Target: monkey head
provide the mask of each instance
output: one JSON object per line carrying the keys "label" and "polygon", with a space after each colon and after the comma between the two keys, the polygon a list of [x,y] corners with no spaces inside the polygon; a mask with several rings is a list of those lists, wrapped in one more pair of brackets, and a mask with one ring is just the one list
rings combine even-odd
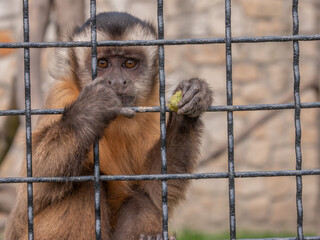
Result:
{"label": "monkey head", "polygon": [[[146,99],[150,99],[150,95],[154,92],[158,77],[158,68],[157,47],[153,46],[125,46],[121,47],[107,46],[107,47],[97,47],[97,78],[102,79],[108,83],[107,86],[111,88],[119,97],[124,106],[129,106],[138,105],[144,103]],[[96,18],[97,41],[130,40],[151,40],[156,39],[156,29],[149,23],[141,20],[127,13],[111,12],[98,14]],[[80,90],[92,81],[91,58],[91,48],[85,47],[73,48],[65,49],[68,51],[66,55],[69,74],[73,75],[72,79],[75,79]],[[91,41],[91,31],[90,22],[89,20],[80,27],[76,28],[68,41]]]}

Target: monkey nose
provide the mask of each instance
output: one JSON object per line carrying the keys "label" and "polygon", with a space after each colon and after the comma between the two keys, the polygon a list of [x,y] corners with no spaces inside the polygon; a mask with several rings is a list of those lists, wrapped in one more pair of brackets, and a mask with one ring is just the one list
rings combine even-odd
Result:
{"label": "monkey nose", "polygon": [[126,86],[124,85],[127,85],[127,81],[124,79],[114,79],[110,80],[111,79],[107,80],[107,81],[110,86],[122,85]]}

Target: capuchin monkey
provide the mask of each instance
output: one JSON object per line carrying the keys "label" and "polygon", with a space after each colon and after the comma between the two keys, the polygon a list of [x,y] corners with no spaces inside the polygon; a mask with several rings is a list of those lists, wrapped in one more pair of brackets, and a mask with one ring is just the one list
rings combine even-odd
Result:
{"label": "capuchin monkey", "polygon": [[[33,170],[33,177],[64,177],[93,175],[93,144],[99,140],[100,152],[100,175],[124,175],[161,174],[160,132],[159,113],[143,113],[137,114],[129,107],[138,106],[159,106],[158,71],[158,48],[154,46],[131,46],[129,47],[97,47],[97,79],[91,80],[91,48],[67,48],[62,56],[55,72],[56,82],[49,94],[45,108],[53,109],[64,108],[63,114],[42,116],[36,129],[32,136]],[[125,240],[162,239],[161,181],[101,181],[101,227],[103,240]],[[95,240],[94,182],[64,182],[62,183],[34,183],[33,195],[34,213],[34,232],[35,240]],[[205,81],[195,78],[180,82],[174,92],[182,90],[182,98],[179,103],[177,112],[170,112],[167,123],[167,173],[172,174],[192,173],[198,154],[202,127],[201,114],[212,104],[212,92]],[[156,30],[151,24],[126,13],[110,12],[97,14],[97,41],[118,40],[152,40],[157,38]],[[27,201],[26,184],[19,184],[17,201],[6,227],[5,240],[27,240]],[[184,197],[188,182],[184,180],[168,180],[168,202],[169,216]],[[83,26],[76,28],[67,41],[90,41],[91,31],[89,19]],[[26,166],[22,166],[21,174],[25,176]]]}

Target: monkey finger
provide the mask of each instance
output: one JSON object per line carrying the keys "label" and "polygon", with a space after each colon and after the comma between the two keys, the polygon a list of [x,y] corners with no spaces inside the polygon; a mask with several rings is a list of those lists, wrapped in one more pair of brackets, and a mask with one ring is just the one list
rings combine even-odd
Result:
{"label": "monkey finger", "polygon": [[184,93],[183,94],[188,91],[191,86],[191,85],[188,81],[184,80],[185,81],[180,82],[176,90],[174,91],[176,92],[180,90]]}
{"label": "monkey finger", "polygon": [[[163,240],[163,239],[161,235],[162,234],[157,234],[156,236],[154,235],[148,235],[142,234],[139,236],[139,240]],[[172,240],[175,240],[175,238],[172,239]],[[170,237],[170,240],[171,240],[171,239]]]}
{"label": "monkey finger", "polygon": [[129,108],[121,108],[120,107],[119,112],[118,114],[131,119],[132,117],[133,119],[135,115],[135,111]]}
{"label": "monkey finger", "polygon": [[104,78],[100,77],[96,77],[93,81],[95,83],[102,81],[104,81]]}
{"label": "monkey finger", "polygon": [[185,115],[189,115],[195,112],[197,112],[197,106],[200,100],[200,98],[198,97],[194,97],[191,99],[192,100],[188,102],[180,108],[179,108],[177,113],[180,114]]}
{"label": "monkey finger", "polygon": [[194,97],[199,91],[200,90],[200,86],[196,85],[192,85],[188,91],[187,92],[183,92],[183,96],[181,100],[180,100],[178,104],[178,108],[180,108],[191,101]]}
{"label": "monkey finger", "polygon": [[146,235],[142,234],[139,236],[139,240],[145,240],[145,236]]}
{"label": "monkey finger", "polygon": [[156,240],[163,240],[162,235],[160,234],[158,234],[154,237],[153,237],[149,239]]}

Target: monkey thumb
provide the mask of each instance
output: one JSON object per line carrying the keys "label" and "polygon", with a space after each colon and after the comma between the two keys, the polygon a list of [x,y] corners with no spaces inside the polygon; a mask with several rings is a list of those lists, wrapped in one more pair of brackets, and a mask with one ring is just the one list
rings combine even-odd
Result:
{"label": "monkey thumb", "polygon": [[122,116],[132,119],[130,118],[134,118],[135,114],[135,111],[129,108],[120,108],[119,115],[123,115]]}

